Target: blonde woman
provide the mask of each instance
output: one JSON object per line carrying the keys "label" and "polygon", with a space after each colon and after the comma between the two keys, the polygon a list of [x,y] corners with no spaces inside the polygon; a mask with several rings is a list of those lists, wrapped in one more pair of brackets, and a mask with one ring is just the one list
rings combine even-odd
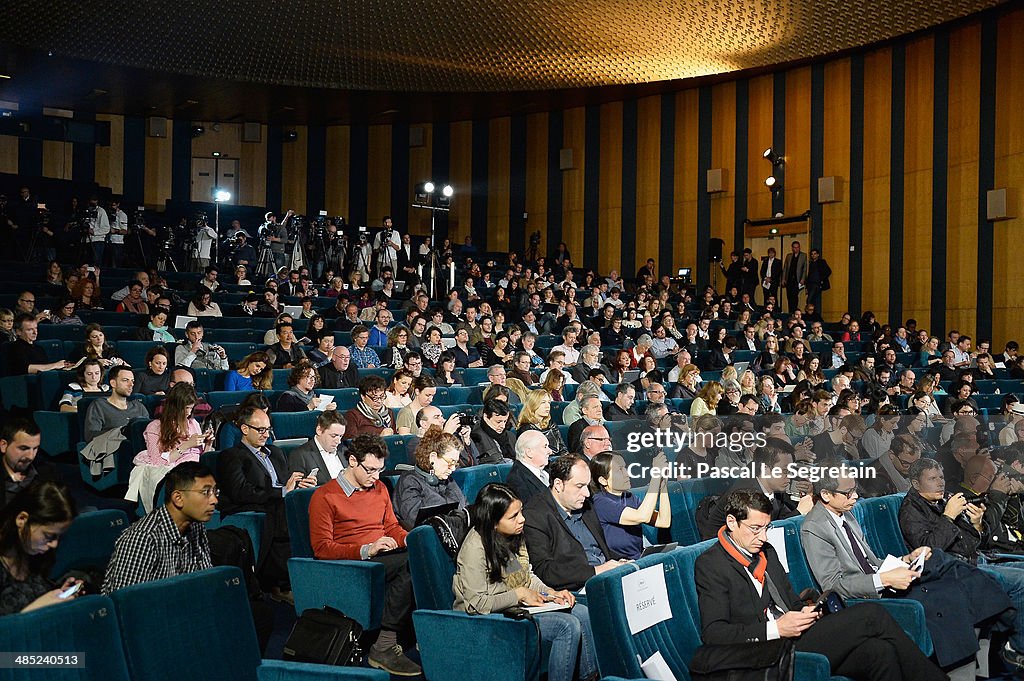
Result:
{"label": "blonde woman", "polygon": [[697,396],[692,402],[690,412],[690,417],[696,417],[708,414],[713,415],[717,415],[717,407],[724,393],[724,389],[721,383],[714,381],[710,381],[703,386]]}
{"label": "blonde woman", "polygon": [[551,420],[551,397],[544,389],[528,391],[518,422],[517,436],[521,437],[523,433],[529,430],[537,430],[543,433],[548,441],[552,456],[558,456],[568,453],[568,449],[561,436],[557,425]]}
{"label": "blonde woman", "polygon": [[740,376],[739,380],[741,395],[757,395],[757,378],[753,371],[747,369]]}

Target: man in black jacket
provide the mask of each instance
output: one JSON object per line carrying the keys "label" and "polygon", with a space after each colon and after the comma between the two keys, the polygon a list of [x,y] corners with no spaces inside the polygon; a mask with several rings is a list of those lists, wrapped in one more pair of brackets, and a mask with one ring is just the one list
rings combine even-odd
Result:
{"label": "man in black jacket", "polygon": [[314,436],[288,453],[288,466],[291,473],[300,473],[304,477],[308,476],[312,478],[312,472],[316,470],[316,485],[320,486],[336,478],[344,468],[347,460],[342,444],[347,424],[343,413],[336,410],[328,410],[321,413],[317,419]]}
{"label": "man in black jacket", "polygon": [[[927,546],[940,549],[973,564],[979,562],[979,550],[987,539],[989,531],[984,519],[986,509],[984,503],[972,503],[963,492],[957,492],[946,499],[945,482],[942,466],[935,460],[921,458],[911,466],[909,474],[912,487],[902,502],[898,515],[901,533],[908,546]],[[1017,612],[1014,618],[1015,629],[1007,646],[1000,651],[1003,661],[1019,669],[1024,667],[1024,570],[1019,567],[1021,563],[981,564],[979,568],[995,577],[1009,596]]]}
{"label": "man in black jacket", "polygon": [[269,416],[265,410],[249,407],[238,414],[237,421],[243,437],[236,446],[221,452],[218,459],[216,476],[221,488],[219,507],[223,516],[245,511],[266,512],[265,536],[270,540],[261,542],[261,555],[257,560],[257,572],[262,586],[276,600],[294,603],[288,585],[287,559],[291,556],[284,503],[284,496],[297,488],[316,486],[316,480],[297,472],[289,474],[286,457],[280,448],[266,444],[271,425]]}
{"label": "man in black jacket", "polygon": [[813,606],[806,606],[793,590],[785,571],[767,538],[772,509],[770,501],[760,491],[741,490],[729,493],[725,504],[726,524],[719,533],[719,541],[696,560],[695,576],[702,626],[702,638],[705,644],[735,646],[784,638],[794,639],[796,651],[820,653],[828,658],[832,675],[843,675],[857,680],[896,681],[907,679],[938,681],[948,677],[929,660],[882,607],[874,604],[858,604],[822,618]]}
{"label": "man in black jacket", "polygon": [[22,418],[8,418],[0,429],[0,461],[3,475],[0,481],[4,486],[0,489],[0,510],[21,491],[35,481],[58,480],[56,467],[37,457],[41,441],[41,430],[33,421]]}
{"label": "man in black jacket", "polygon": [[352,364],[350,350],[344,346],[335,346],[331,356],[331,362],[319,368],[320,380],[320,387],[325,389],[350,388],[358,388],[359,382],[359,376],[357,368]]}
{"label": "man in black jacket", "polygon": [[624,561],[608,547],[598,518],[588,501],[591,476],[589,466],[580,456],[569,454],[560,457],[549,465],[550,488],[548,493],[536,494],[524,508],[526,521],[524,533],[532,565],[537,576],[550,587],[558,589],[580,590],[590,577],[622,565]]}
{"label": "man in black jacket", "polygon": [[516,493],[525,505],[535,495],[545,493],[549,490],[549,476],[545,468],[549,461],[551,450],[546,437],[541,431],[531,430],[523,433],[516,442],[516,459],[507,477],[506,482]]}

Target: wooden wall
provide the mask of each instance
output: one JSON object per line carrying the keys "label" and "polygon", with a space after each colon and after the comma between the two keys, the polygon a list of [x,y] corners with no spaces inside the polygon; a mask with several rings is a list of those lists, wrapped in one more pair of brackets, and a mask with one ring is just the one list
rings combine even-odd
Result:
{"label": "wooden wall", "polygon": [[[94,177],[73,177],[82,146],[50,142],[30,146],[45,177],[90,180],[158,209],[180,188],[187,187],[190,159],[216,151],[240,160],[239,204],[312,212],[323,209],[375,227],[385,213],[400,217],[399,228],[422,236],[430,233],[430,212],[409,208],[413,185],[428,178],[456,187],[450,215],[439,220],[440,233],[460,242],[469,235],[489,250],[523,249],[531,231],[540,230],[546,252],[564,240],[578,265],[632,273],[648,257],[656,257],[663,272],[690,265],[702,283],[712,279],[706,258],[708,238],[724,238],[727,250],[743,246],[743,219],[812,211],[811,245],[820,247],[834,271],[833,288],[824,297],[825,317],[871,309],[882,319],[915,317],[921,326],[941,335],[952,328],[1001,342],[1018,334],[1024,315],[1013,299],[1022,282],[1013,265],[1024,169],[1024,10],[1013,9],[870,51],[758,76],[639,99],[519,116],[438,124],[263,128],[260,143],[241,143],[241,125],[227,124],[187,142],[190,122],[169,122],[167,138],[147,137],[144,120],[116,115],[96,116],[111,125],[110,146],[95,147]],[[783,192],[775,201],[762,182],[772,169],[760,154],[769,145],[785,153]],[[24,140],[0,136],[0,172],[17,173],[29,147]],[[1011,219],[991,223],[985,216],[986,190],[1009,187]],[[816,184],[820,176],[837,176],[838,201],[819,205]],[[705,182],[708,168],[724,169],[725,191],[708,195]],[[572,150],[572,168],[558,169],[558,150]],[[410,127],[421,128],[423,144],[408,146]],[[290,129],[298,133],[295,141],[283,140]]]}

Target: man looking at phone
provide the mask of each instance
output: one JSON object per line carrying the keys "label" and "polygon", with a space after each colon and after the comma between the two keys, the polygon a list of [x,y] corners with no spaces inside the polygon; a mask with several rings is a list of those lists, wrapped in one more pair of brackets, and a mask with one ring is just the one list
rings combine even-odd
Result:
{"label": "man looking at phone", "polygon": [[227,354],[223,347],[204,342],[204,329],[202,323],[196,319],[186,325],[185,340],[178,344],[175,350],[174,358],[176,366],[187,367],[192,369],[227,370],[228,366]]}
{"label": "man looking at phone", "polygon": [[796,651],[820,653],[828,658],[832,675],[843,675],[859,681],[896,681],[902,679],[937,681],[948,678],[922,652],[883,608],[874,604],[859,604],[822,617],[814,605],[805,605],[793,590],[786,573],[767,537],[771,524],[772,504],[760,491],[738,490],[728,494],[725,502],[726,524],[718,532],[718,541],[696,560],[695,576],[702,626],[702,639],[706,645],[740,645],[786,638],[794,639]]}
{"label": "man looking at phone", "polygon": [[254,406],[243,410],[236,418],[243,437],[237,445],[220,453],[216,473],[222,489],[220,497],[221,511],[224,516],[243,511],[266,512],[265,540],[261,544],[261,555],[257,561],[257,573],[263,588],[275,600],[294,603],[288,584],[287,560],[291,556],[284,502],[284,497],[295,489],[315,486],[316,480],[296,471],[289,474],[286,456],[280,448],[267,444],[271,423],[267,412]]}
{"label": "man looking at phone", "polygon": [[344,449],[342,443],[347,425],[344,414],[335,410],[321,412],[316,422],[315,433],[307,442],[292,450],[288,455],[288,465],[292,473],[300,473],[304,476],[316,479],[316,485],[320,486],[334,479],[344,470],[346,458],[343,454]]}
{"label": "man looking at phone", "polygon": [[394,512],[388,491],[380,480],[389,451],[382,438],[375,435],[363,434],[354,438],[348,450],[348,466],[340,475],[315,491],[309,505],[310,539],[315,558],[326,560],[370,560],[382,564],[386,570],[386,593],[380,633],[369,652],[368,665],[400,676],[418,676],[421,672],[420,667],[407,657],[398,643],[398,635],[411,633],[414,602],[406,548],[406,530],[402,528]]}

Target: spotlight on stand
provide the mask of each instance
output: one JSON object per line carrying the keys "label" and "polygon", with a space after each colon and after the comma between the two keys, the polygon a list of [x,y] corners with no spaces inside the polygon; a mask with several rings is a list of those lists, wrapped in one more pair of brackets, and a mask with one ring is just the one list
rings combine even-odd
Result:
{"label": "spotlight on stand", "polygon": [[213,192],[213,198],[216,203],[220,203],[230,201],[232,195],[231,192],[220,188],[216,188]]}
{"label": "spotlight on stand", "polygon": [[453,188],[449,185],[446,184],[441,190],[439,195],[436,198],[436,204],[440,207],[450,207],[451,198],[454,192]]}
{"label": "spotlight on stand", "polygon": [[[428,180],[414,186],[413,207],[431,211],[430,262],[429,266],[430,272],[430,295],[432,299],[435,295],[438,277],[438,264],[435,248],[436,226],[437,212],[449,213],[451,201],[454,191],[450,184],[445,184],[440,187],[432,181]],[[428,267],[424,264],[424,271]]]}
{"label": "spotlight on stand", "polygon": [[783,165],[785,161],[784,157],[778,154],[774,151],[772,147],[768,147],[762,154],[763,158],[767,160],[773,164],[773,166]]}
{"label": "spotlight on stand", "polygon": [[770,189],[774,193],[780,191],[782,188],[782,183],[773,175],[768,177],[764,181],[765,186]]}

